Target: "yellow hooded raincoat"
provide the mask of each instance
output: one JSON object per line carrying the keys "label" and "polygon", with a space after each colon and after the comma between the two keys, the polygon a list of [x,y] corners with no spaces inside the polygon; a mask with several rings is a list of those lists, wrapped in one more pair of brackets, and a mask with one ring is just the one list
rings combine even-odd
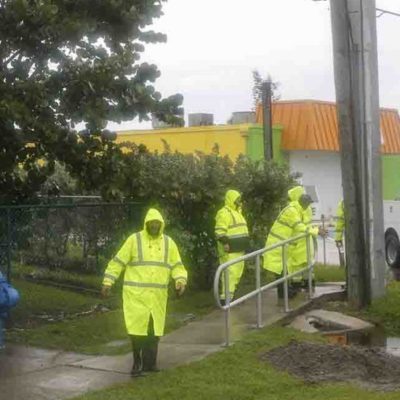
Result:
{"label": "yellow hooded raincoat", "polygon": [[[307,266],[307,243],[305,238],[294,243],[289,247],[288,262],[288,273],[290,274],[295,272]],[[302,220],[303,222],[309,230],[312,229],[312,210],[311,205],[304,210],[302,208]],[[298,202],[301,196],[305,191],[303,187],[298,186],[288,191],[290,202]],[[309,240],[311,260],[314,263],[315,253],[314,239]],[[304,278],[302,276],[298,276],[292,279],[296,280],[300,280]]]}
{"label": "yellow hooded raincoat", "polygon": [[[290,202],[281,212],[275,221],[267,237],[266,244],[267,247],[282,241],[301,234],[301,233],[310,232],[315,238],[318,233],[318,228],[314,228],[306,225],[304,222],[304,211],[298,201],[304,192],[304,188],[301,186],[297,186],[289,191],[289,195],[291,199],[298,199]],[[282,248],[280,247],[266,253],[264,257],[264,263],[263,265],[265,269],[279,275],[283,272],[283,265]],[[289,265],[290,250],[292,246],[288,245],[285,252],[286,259]]]}
{"label": "yellow hooded raincoat", "polygon": [[[236,200],[240,197],[240,193],[235,190],[228,190],[225,196],[225,206],[219,210],[216,216],[215,233],[218,243],[218,251],[220,264],[224,263],[244,255],[244,251],[240,252],[235,252],[225,253],[223,245],[218,239],[224,237],[228,239],[245,239],[249,237],[247,223],[241,211],[235,204]],[[232,298],[243,273],[244,267],[244,262],[241,262],[229,267],[229,290],[231,298]],[[225,300],[225,288],[224,279],[222,279],[222,287],[221,298]]]}
{"label": "yellow hooded raincoat", "polygon": [[[162,216],[158,210],[150,209],[146,216],[143,230],[130,236],[114,258],[110,262],[105,272],[103,284],[111,286],[123,272],[123,301],[124,317],[127,330],[129,335],[147,336],[150,316],[152,316],[154,324],[154,335],[162,336],[164,331],[168,293],[168,285],[171,278],[178,282],[187,283],[187,272],[184,267],[177,247],[174,241],[163,233],[165,224]],[[146,222],[154,220],[160,221],[162,225],[159,235],[155,238],[149,235],[146,229]]]}

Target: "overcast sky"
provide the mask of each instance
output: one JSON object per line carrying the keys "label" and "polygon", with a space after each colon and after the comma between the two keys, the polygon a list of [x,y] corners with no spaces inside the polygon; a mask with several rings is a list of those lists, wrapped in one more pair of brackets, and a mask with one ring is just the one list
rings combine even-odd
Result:
{"label": "overcast sky", "polygon": [[[280,91],[282,100],[302,99],[335,100],[333,73],[332,45],[329,2],[316,2],[308,0],[169,0],[164,7],[164,15],[155,25],[155,29],[167,34],[168,43],[148,46],[142,60],[158,64],[162,74],[155,87],[165,96],[179,92],[184,95],[185,114],[199,112],[213,113],[215,123],[224,124],[233,112],[251,110],[252,69],[257,69],[264,75],[271,74],[273,78],[281,83]],[[400,17],[385,15],[377,19],[381,106],[400,109]],[[377,0],[377,7],[400,13],[400,0]],[[143,129],[151,127],[149,123],[141,124],[134,121],[120,125],[119,129]],[[116,125],[112,123],[111,128],[116,129]]]}

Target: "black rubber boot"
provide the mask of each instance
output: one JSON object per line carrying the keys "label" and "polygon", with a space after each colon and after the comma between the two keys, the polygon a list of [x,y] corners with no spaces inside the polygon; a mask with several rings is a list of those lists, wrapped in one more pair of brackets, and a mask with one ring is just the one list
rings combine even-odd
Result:
{"label": "black rubber boot", "polygon": [[279,284],[277,287],[277,290],[278,300],[280,300],[284,298],[284,288],[283,284]]}
{"label": "black rubber boot", "polygon": [[143,362],[142,351],[137,349],[136,348],[133,352],[133,364],[132,369],[130,375],[133,377],[139,377],[144,376],[143,371]]}
{"label": "black rubber boot", "polygon": [[[302,287],[304,290],[308,290],[309,285],[308,281],[309,283],[308,279],[303,279],[302,282]],[[312,279],[312,288],[315,289],[315,279]]]}
{"label": "black rubber boot", "polygon": [[158,343],[158,339],[157,337],[153,337],[148,345],[143,351],[143,371],[148,372],[159,372],[159,369],[157,367],[157,363]]}
{"label": "black rubber boot", "polygon": [[291,284],[291,285],[288,286],[288,298],[291,299],[292,299],[297,296],[297,295],[300,290],[301,289],[299,289]]}
{"label": "black rubber boot", "polygon": [[303,282],[301,281],[295,281],[297,282],[292,282],[291,285],[292,289],[299,292],[299,290],[300,292],[303,286]]}
{"label": "black rubber boot", "polygon": [[[281,283],[277,285],[277,290],[278,300],[280,300],[284,298],[284,285],[285,284]],[[275,274],[275,280],[279,279],[283,276],[280,274]]]}

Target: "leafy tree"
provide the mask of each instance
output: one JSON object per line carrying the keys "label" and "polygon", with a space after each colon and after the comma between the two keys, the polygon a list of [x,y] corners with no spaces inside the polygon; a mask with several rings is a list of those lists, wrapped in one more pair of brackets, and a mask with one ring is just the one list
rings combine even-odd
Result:
{"label": "leafy tree", "polygon": [[83,194],[79,187],[76,179],[75,179],[69,174],[64,166],[58,162],[56,162],[52,176],[49,176],[40,189],[41,194],[45,196],[72,195]]}
{"label": "leafy tree", "polygon": [[271,75],[268,74],[267,79],[263,79],[259,71],[254,69],[252,73],[253,79],[253,87],[252,91],[253,99],[254,109],[256,109],[258,104],[262,103],[262,98],[263,86],[265,82],[270,82],[271,84],[272,97],[272,101],[278,101],[281,97],[278,91],[279,87],[280,87],[280,83],[272,79]]}
{"label": "leafy tree", "polygon": [[[0,0],[0,191],[3,201],[31,197],[54,171],[56,160],[66,164],[67,170],[76,177],[86,181],[88,188],[96,188],[118,170],[124,156],[118,146],[110,140],[111,133],[105,129],[109,121],[119,122],[133,119],[148,120],[151,113],[161,120],[175,124],[182,122],[182,95],[175,95],[165,99],[154,89],[154,83],[160,74],[156,66],[140,61],[145,44],[166,41],[165,36],[146,28],[162,15],[162,0]],[[84,130],[78,131],[77,127],[84,126]]]}

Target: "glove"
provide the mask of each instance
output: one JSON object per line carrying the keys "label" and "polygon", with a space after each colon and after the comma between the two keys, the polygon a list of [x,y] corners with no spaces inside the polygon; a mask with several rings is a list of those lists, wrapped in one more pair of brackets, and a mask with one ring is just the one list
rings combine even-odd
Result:
{"label": "glove", "polygon": [[337,247],[343,247],[343,243],[342,240],[336,240],[336,243]]}
{"label": "glove", "polygon": [[181,296],[184,292],[186,288],[186,283],[180,282],[176,282],[175,287],[176,290],[178,295]]}
{"label": "glove", "polygon": [[319,226],[318,229],[319,230],[318,233],[321,237],[327,237],[327,231],[321,226]]}
{"label": "glove", "polygon": [[110,295],[111,290],[111,286],[103,285],[101,291],[101,296],[104,298],[108,298]]}
{"label": "glove", "polygon": [[230,249],[229,243],[228,243],[229,241],[227,237],[225,236],[221,237],[218,240],[222,245],[225,253],[229,253]]}

